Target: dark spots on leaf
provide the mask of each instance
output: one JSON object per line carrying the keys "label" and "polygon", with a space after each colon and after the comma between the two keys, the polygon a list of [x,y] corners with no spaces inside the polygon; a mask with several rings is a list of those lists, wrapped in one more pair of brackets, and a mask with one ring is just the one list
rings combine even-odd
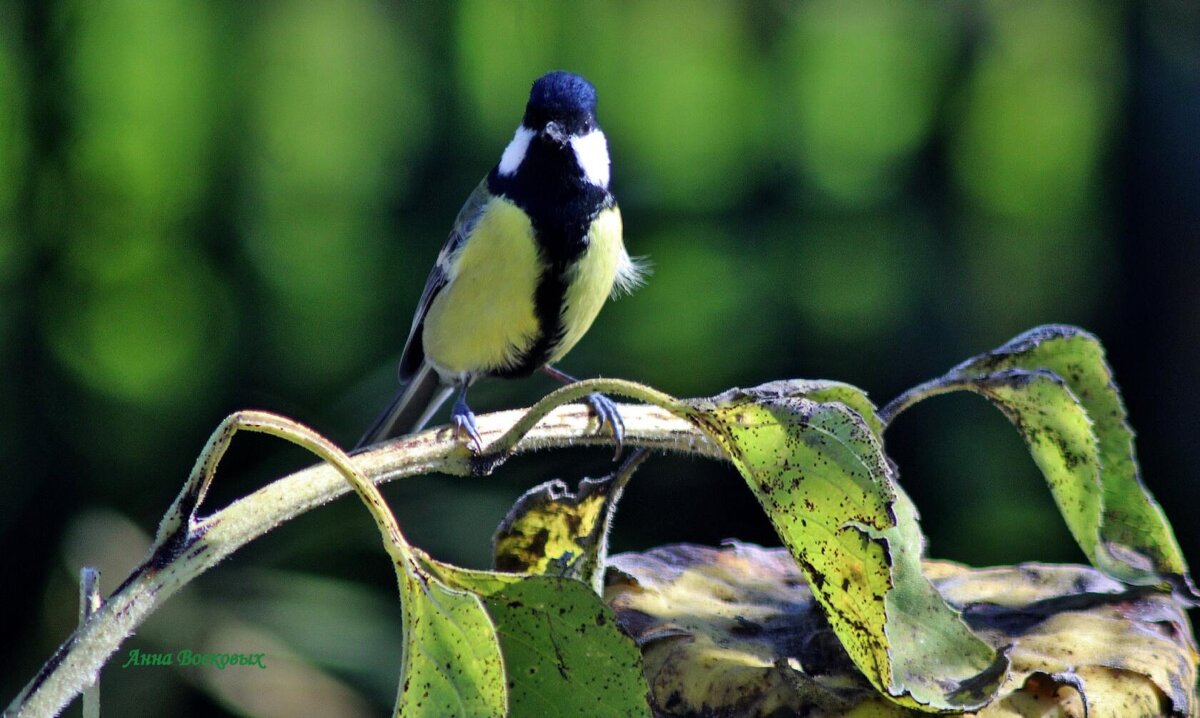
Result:
{"label": "dark spots on leaf", "polygon": [[805,575],[813,589],[819,591],[823,591],[826,583],[826,578],[812,563],[797,557],[797,562],[804,571]]}
{"label": "dark spots on leaf", "polygon": [[526,550],[531,554],[540,556],[545,554],[545,548],[550,537],[549,531],[543,527],[532,537]]}
{"label": "dark spots on leaf", "polygon": [[494,566],[496,570],[503,572],[524,572],[531,568],[528,562],[521,557],[507,553],[498,555],[494,558]]}
{"label": "dark spots on leaf", "polygon": [[564,519],[571,536],[577,536],[580,534],[581,518],[579,514],[572,512],[565,514]]}
{"label": "dark spots on leaf", "polygon": [[[879,538],[871,538],[870,540],[881,547],[881,555],[884,562],[889,571],[893,568],[893,557],[891,552],[889,543],[885,539]],[[891,585],[891,580],[889,577],[889,585]]]}

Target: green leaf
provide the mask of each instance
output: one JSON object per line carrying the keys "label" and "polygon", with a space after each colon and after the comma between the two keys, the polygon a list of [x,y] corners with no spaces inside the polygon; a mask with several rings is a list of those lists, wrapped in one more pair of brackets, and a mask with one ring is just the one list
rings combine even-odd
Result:
{"label": "green leaf", "polygon": [[575,493],[571,493],[563,481],[556,479],[534,487],[519,498],[498,528],[494,538],[494,565],[497,570],[574,578],[592,586],[596,594],[600,593],[607,550],[608,535],[616,505],[628,480],[648,454],[638,450],[614,474],[598,479],[584,478]]}
{"label": "green leaf", "polygon": [[510,585],[484,599],[496,623],[511,682],[512,716],[650,716],[649,689],[643,672],[641,654],[631,639],[621,632],[610,608],[584,582],[552,577],[532,577]]}
{"label": "green leaf", "polygon": [[[864,421],[876,436],[881,436],[884,427],[876,412],[874,404],[869,400],[864,392],[858,388],[851,385],[840,382],[826,380],[809,380],[802,383],[805,397],[812,401],[821,402],[840,402],[856,412]],[[781,382],[794,385],[798,382]],[[762,386],[770,387],[770,384]]]}
{"label": "green leaf", "polygon": [[404,636],[403,662],[397,715],[405,718],[423,716],[505,716],[507,709],[505,669],[496,632],[480,598],[469,592],[450,587],[416,567],[407,565],[401,572]]}
{"label": "green leaf", "polygon": [[[1128,423],[1126,410],[1099,341],[1091,334],[1072,326],[1048,325],[1032,329],[995,350],[970,359],[924,387],[924,395],[962,388],[982,393],[999,406],[1022,433],[1051,485],[1067,524],[1094,565],[1117,579],[1136,585],[1170,585],[1191,598],[1200,598],[1189,576],[1185,560],[1163,512],[1144,485],[1136,458],[1133,432]],[[1046,380],[1015,380],[1022,373],[1056,377],[1063,389],[1054,390]],[[1090,424],[1091,440],[1081,437],[1080,421]],[[1060,444],[1061,459],[1053,459],[1053,444]]]}
{"label": "green leaf", "polygon": [[587,716],[650,716],[649,689],[642,667],[642,656],[632,640],[621,631],[611,610],[588,585],[577,580],[545,576],[524,577],[519,575],[465,569],[434,562],[429,568],[454,586],[479,593],[495,626],[508,677],[510,716],[582,715]]}
{"label": "green leaf", "polygon": [[1099,452],[1091,422],[1083,408],[1061,378],[1051,372],[1010,369],[979,377],[968,382],[966,386],[991,400],[1018,429],[1045,478],[1070,531],[1094,565],[1110,573],[1119,570],[1120,564],[1109,556],[1099,542],[1103,504],[1103,492],[1099,477]]}
{"label": "green leaf", "polygon": [[[869,421],[848,405],[863,406],[874,419],[869,401],[854,387],[823,382],[777,382],[749,390],[733,390],[713,399],[693,402],[692,420],[721,445],[751,487],[787,548],[799,565],[847,653],[877,689],[901,704],[925,710],[968,710],[985,703],[997,689],[1008,665],[1006,657],[975,636],[920,572],[922,541],[914,506],[894,482],[893,470]],[[813,396],[838,401],[813,401]]]}

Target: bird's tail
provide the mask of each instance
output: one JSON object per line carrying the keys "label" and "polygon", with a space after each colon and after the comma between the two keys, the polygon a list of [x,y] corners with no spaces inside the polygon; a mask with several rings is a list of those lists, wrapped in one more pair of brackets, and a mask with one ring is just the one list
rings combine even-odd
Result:
{"label": "bird's tail", "polygon": [[418,370],[400,390],[386,408],[376,419],[357,444],[357,449],[401,435],[420,430],[427,422],[453,391],[453,387],[442,384],[437,373],[428,362],[423,362]]}

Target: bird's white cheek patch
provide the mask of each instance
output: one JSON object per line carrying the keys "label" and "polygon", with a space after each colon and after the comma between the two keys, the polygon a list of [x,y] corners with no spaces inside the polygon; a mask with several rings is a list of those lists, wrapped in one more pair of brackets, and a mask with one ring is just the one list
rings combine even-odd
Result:
{"label": "bird's white cheek patch", "polygon": [[498,167],[499,175],[510,176],[516,173],[524,159],[531,140],[536,132],[521,125],[516,131],[514,137],[504,151]]}
{"label": "bird's white cheek patch", "polygon": [[610,161],[605,134],[599,130],[594,130],[586,135],[579,137],[572,137],[570,142],[578,164],[586,177],[591,184],[604,188],[608,186],[610,178]]}

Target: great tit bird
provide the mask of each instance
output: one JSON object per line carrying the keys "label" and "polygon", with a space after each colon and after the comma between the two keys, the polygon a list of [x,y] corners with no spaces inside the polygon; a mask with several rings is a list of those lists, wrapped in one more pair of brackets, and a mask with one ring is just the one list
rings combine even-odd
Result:
{"label": "great tit bird", "polygon": [[[562,70],[542,75],[533,84],[521,124],[496,165],[465,202],[423,290],[398,368],[402,389],[360,440],[359,447],[421,429],[452,392],[459,391],[452,412],[453,425],[479,450],[482,444],[466,399],[467,388],[479,377],[525,377],[539,369],[565,384],[575,380],[553,367],[585,334],[608,297],[631,289],[641,282],[641,270],[623,244],[621,215],[610,189],[610,161],[606,137],[596,122],[596,90],[586,79]],[[609,424],[619,447],[624,426],[614,404],[595,393],[587,398],[602,425]]]}

